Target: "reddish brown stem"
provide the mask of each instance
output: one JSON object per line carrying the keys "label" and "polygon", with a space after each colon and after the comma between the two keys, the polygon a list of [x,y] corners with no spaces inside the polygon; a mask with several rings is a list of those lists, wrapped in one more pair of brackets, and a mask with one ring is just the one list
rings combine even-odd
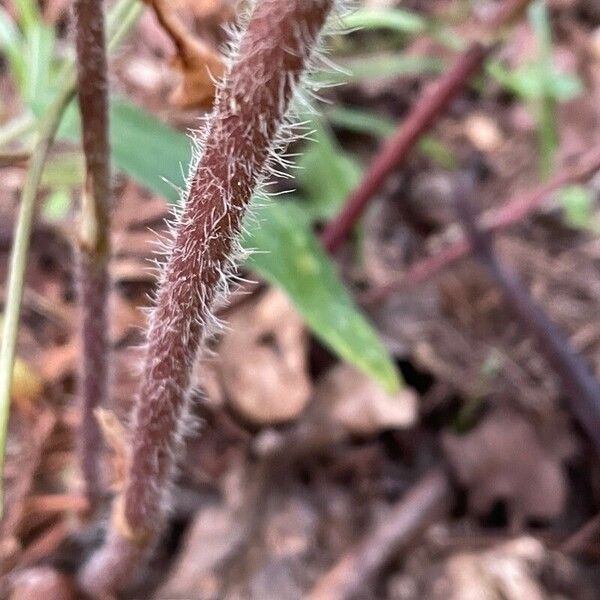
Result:
{"label": "reddish brown stem", "polygon": [[[521,222],[543,204],[551,193],[563,186],[579,182],[588,178],[600,169],[600,145],[576,161],[575,166],[564,169],[551,179],[528,192],[518,196],[506,202],[498,208],[487,211],[479,218],[483,231],[496,232]],[[461,239],[442,250],[438,253],[414,263],[406,272],[400,281],[381,288],[367,295],[362,299],[368,303],[381,301],[400,288],[421,283],[432,277],[437,273],[471,253],[472,247],[468,239]]]}
{"label": "reddish brown stem", "polygon": [[420,138],[425,134],[445,111],[452,101],[461,91],[472,76],[479,71],[485,60],[494,47],[493,40],[497,38],[498,31],[511,24],[519,18],[531,0],[507,0],[484,27],[480,38],[492,40],[486,43],[474,41],[456,59],[448,71],[442,75],[426,89],[403,122],[374,158],[358,188],[351,194],[341,211],[324,229],[321,239],[325,248],[331,252],[335,252],[346,238],[350,231],[381,187],[387,177],[402,164]]}
{"label": "reddish brown stem", "polygon": [[134,412],[129,465],[124,491],[115,504],[112,527],[107,542],[86,568],[82,577],[83,587],[95,595],[121,586],[162,530],[178,445],[187,416],[190,373],[203,339],[210,330],[214,301],[224,289],[227,274],[235,257],[242,219],[255,189],[263,178],[296,87],[306,67],[334,0],[259,0],[255,5],[231,68],[222,85],[208,127],[202,156],[193,174],[187,199],[175,231],[173,244],[161,279],[154,310],[150,319],[141,384]]}
{"label": "reddish brown stem", "polygon": [[82,198],[81,225],[77,266],[81,312],[82,363],[80,394],[81,400],[81,424],[78,441],[80,461],[87,494],[93,505],[98,499],[102,490],[99,468],[99,456],[101,449],[101,434],[93,410],[105,403],[108,395],[109,347],[107,309],[109,290],[108,264],[110,253],[110,166],[108,132],[108,96],[107,65],[102,2],[98,0],[74,0],[79,103],[82,125],[86,175]]}
{"label": "reddish brown stem", "polygon": [[391,172],[403,162],[422,135],[434,124],[450,103],[464,87],[465,83],[481,66],[490,49],[478,42],[473,42],[455,61],[452,67],[426,90],[398,129],[386,143],[373,160],[359,186],[350,196],[339,214],[325,228],[322,235],[322,243],[331,253],[337,250]]}

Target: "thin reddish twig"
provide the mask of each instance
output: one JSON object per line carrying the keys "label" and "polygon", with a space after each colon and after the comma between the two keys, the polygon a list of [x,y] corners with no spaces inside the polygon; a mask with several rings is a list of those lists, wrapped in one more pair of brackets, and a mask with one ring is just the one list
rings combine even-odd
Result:
{"label": "thin reddish twig", "polygon": [[542,308],[532,298],[516,272],[501,262],[495,251],[492,234],[480,227],[470,201],[473,185],[468,179],[458,176],[454,193],[454,201],[459,219],[473,249],[474,256],[480,261],[501,291],[507,304],[522,327],[536,342],[540,353],[558,376],[565,394],[565,398],[575,418],[595,445],[600,452],[600,385],[584,360],[575,352],[566,336],[551,320]]}
{"label": "thin reddish twig", "polygon": [[[591,176],[600,169],[600,145],[580,158],[574,166],[565,168],[551,179],[528,192],[518,195],[497,208],[486,211],[480,219],[482,230],[490,232],[494,232],[502,230],[520,222],[543,204],[551,193],[563,186],[583,181]],[[424,282],[445,268],[470,254],[472,249],[470,242],[465,239],[461,239],[435,254],[419,261],[410,266],[401,279],[363,296],[363,301],[369,303],[382,301],[391,293],[406,286],[414,285]]]}
{"label": "thin reddish twig", "polygon": [[375,157],[358,187],[350,196],[339,214],[326,226],[321,237],[324,247],[331,252],[336,251],[348,234],[371,200],[375,196],[390,173],[399,166],[408,155],[418,140],[437,120],[450,103],[464,87],[465,83],[480,67],[488,53],[489,48],[478,42],[473,42],[456,60],[453,66],[426,90],[422,97],[417,101],[408,116]]}
{"label": "thin reddish twig", "polygon": [[470,78],[479,71],[485,60],[494,47],[494,41],[497,31],[515,21],[524,11],[531,0],[508,0],[487,24],[481,38],[489,37],[491,41],[486,42],[474,41],[457,57],[452,66],[425,90],[406,118],[377,154],[373,160],[358,188],[351,194],[341,211],[325,228],[321,237],[324,247],[331,252],[335,252],[339,247],[391,172],[399,167],[409,154],[418,141],[434,124],[464,87]]}
{"label": "thin reddish twig", "polygon": [[308,597],[309,600],[344,600],[356,597],[369,582],[393,557],[396,553],[412,541],[417,534],[448,510],[452,502],[452,490],[447,474],[441,469],[433,469],[418,482],[390,511],[386,518],[365,536],[363,540],[340,559],[317,583]]}

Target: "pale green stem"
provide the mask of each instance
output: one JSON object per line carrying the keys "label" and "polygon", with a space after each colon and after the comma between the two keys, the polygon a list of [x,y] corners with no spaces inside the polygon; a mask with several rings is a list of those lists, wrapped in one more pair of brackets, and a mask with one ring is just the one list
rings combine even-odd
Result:
{"label": "pale green stem", "polygon": [[[21,200],[11,256],[2,334],[0,349],[0,519],[4,513],[3,473],[10,406],[10,395],[20,312],[31,231],[35,210],[35,202],[48,153],[66,108],[77,92],[72,65],[59,96],[38,123],[38,138],[31,157],[29,168],[21,196]],[[120,0],[108,16],[108,48],[113,51],[132,27],[144,8],[137,0]]]}
{"label": "pale green stem", "polygon": [[[5,448],[10,408],[10,397],[13,367],[23,291],[23,286],[33,218],[35,210],[35,200],[49,150],[65,109],[75,94],[75,85],[73,79],[55,101],[41,121],[39,127],[39,138],[31,158],[26,180],[23,188],[11,257],[0,351],[0,473],[3,474]],[[0,479],[0,517],[3,513],[3,475]]]}

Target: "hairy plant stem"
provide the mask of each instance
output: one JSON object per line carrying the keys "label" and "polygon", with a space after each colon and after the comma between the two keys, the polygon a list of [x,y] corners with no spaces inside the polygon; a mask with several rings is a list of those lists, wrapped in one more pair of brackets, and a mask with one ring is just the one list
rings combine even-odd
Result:
{"label": "hairy plant stem", "polygon": [[210,328],[213,304],[226,287],[226,278],[238,251],[238,238],[243,218],[253,193],[265,174],[297,85],[306,68],[334,0],[257,0],[230,67],[220,88],[215,107],[207,126],[203,153],[192,176],[186,200],[174,233],[174,238],[162,276],[154,309],[150,319],[141,384],[134,411],[128,470],[124,490],[115,503],[111,528],[104,546],[84,569],[80,580],[86,592],[100,596],[122,586],[161,532],[165,520],[168,498],[179,442],[187,416],[190,373],[203,340]]}
{"label": "hairy plant stem", "polygon": [[[10,393],[24,280],[32,225],[35,212],[35,202],[48,153],[65,110],[76,93],[76,81],[71,67],[66,70],[61,91],[38,124],[38,138],[32,153],[26,179],[21,194],[21,201],[11,257],[7,288],[7,295],[4,312],[4,323],[0,348],[0,518],[3,513],[3,471],[10,403]],[[134,23],[140,11],[137,0],[121,0],[114,6],[109,19],[109,50],[114,49]]]}
{"label": "hairy plant stem", "polygon": [[82,354],[80,391],[81,423],[78,434],[78,454],[87,497],[92,508],[101,497],[102,487],[99,464],[103,436],[93,411],[107,402],[110,353],[108,330],[108,303],[110,287],[108,268],[110,252],[110,156],[108,126],[108,94],[107,63],[103,7],[99,0],[75,0],[73,7],[75,30],[79,106],[82,124],[83,146],[85,161],[85,180],[82,194],[81,217],[77,263],[77,275],[80,297]]}

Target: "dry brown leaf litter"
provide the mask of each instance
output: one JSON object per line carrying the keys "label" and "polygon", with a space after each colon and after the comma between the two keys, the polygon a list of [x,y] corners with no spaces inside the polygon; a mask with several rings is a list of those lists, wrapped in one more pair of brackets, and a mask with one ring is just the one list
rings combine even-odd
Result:
{"label": "dry brown leaf litter", "polygon": [[180,73],[181,81],[171,94],[170,101],[177,106],[184,108],[210,108],[215,95],[215,82],[224,73],[224,64],[223,59],[218,52],[207,43],[195,37],[185,27],[177,14],[176,7],[173,3],[163,0],[144,0],[154,11],[158,21],[171,39],[176,49],[176,54],[172,59],[172,66]]}

